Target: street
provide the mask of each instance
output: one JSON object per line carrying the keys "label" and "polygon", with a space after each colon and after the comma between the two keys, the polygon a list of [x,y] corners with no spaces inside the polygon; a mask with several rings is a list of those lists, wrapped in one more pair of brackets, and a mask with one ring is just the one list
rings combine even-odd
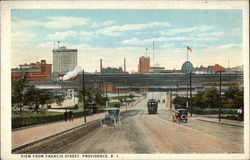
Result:
{"label": "street", "polygon": [[121,113],[121,125],[115,126],[107,126],[99,127],[88,134],[83,136],[79,132],[77,135],[71,134],[70,136],[75,137],[76,135],[78,140],[68,141],[53,148],[46,148],[46,143],[51,143],[54,141],[49,141],[41,142],[19,152],[20,153],[243,153],[243,127],[225,125],[216,123],[212,123],[198,120],[195,116],[189,118],[188,123],[178,123],[172,122],[171,117],[172,113],[168,108],[169,102],[163,103],[159,103],[158,114],[148,114],[147,109],[147,100],[154,97],[156,99],[164,99],[169,100],[166,97],[166,93],[150,93],[145,99],[128,110]]}

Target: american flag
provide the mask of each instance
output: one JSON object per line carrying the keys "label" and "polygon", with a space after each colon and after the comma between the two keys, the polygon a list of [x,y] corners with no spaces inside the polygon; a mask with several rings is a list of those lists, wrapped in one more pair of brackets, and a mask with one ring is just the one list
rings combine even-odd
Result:
{"label": "american flag", "polygon": [[191,48],[187,46],[187,50],[191,51],[192,53],[192,49]]}

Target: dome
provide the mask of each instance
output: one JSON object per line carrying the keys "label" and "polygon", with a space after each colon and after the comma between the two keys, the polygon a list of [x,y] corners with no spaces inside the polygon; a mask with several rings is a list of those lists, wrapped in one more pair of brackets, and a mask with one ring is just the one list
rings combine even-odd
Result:
{"label": "dome", "polygon": [[190,61],[186,61],[182,66],[181,72],[184,73],[189,73],[194,69],[192,63]]}

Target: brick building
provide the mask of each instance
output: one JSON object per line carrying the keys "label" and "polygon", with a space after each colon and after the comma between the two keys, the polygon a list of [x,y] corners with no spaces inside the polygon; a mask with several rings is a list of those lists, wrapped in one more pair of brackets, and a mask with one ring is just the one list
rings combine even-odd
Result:
{"label": "brick building", "polygon": [[138,71],[141,75],[142,74],[149,72],[150,68],[150,59],[151,58],[147,57],[142,56],[142,58],[141,56],[139,60]]}
{"label": "brick building", "polygon": [[14,80],[20,77],[21,77],[22,74],[25,74],[28,81],[42,81],[51,80],[51,74],[52,64],[48,64],[47,65],[46,60],[41,60],[41,62],[32,63],[28,64],[19,65],[19,68],[15,68],[11,70],[11,79]]}
{"label": "brick building", "polygon": [[208,68],[210,68],[214,71],[212,72],[217,72],[221,71],[224,72],[225,70],[226,69],[218,64],[213,65],[215,66],[208,66]]}

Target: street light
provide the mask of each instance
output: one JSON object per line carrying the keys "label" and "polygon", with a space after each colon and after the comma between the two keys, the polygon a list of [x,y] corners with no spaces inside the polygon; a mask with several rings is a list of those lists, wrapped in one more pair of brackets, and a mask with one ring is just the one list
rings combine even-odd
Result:
{"label": "street light", "polygon": [[190,71],[190,105],[189,103],[190,107],[190,114],[192,117],[192,71]]}
{"label": "street light", "polygon": [[219,121],[220,123],[221,115],[221,72],[222,72],[220,69],[219,73],[220,77],[219,75],[220,78],[219,81],[220,79],[219,86],[220,84],[219,89]]}
{"label": "street light", "polygon": [[84,119],[85,124],[86,122],[86,115],[85,110],[86,106],[85,97],[85,81],[84,72],[84,68],[82,72],[83,84],[83,105]]}
{"label": "street light", "polygon": [[118,105],[120,108],[120,104],[119,95],[119,88],[117,87],[118,99]]}

